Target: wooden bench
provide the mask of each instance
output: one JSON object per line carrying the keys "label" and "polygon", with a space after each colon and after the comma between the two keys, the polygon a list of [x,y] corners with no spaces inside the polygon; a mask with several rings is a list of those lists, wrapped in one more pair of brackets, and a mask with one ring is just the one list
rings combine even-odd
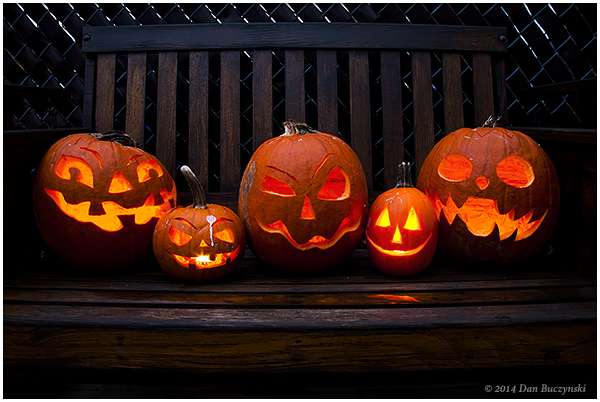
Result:
{"label": "wooden bench", "polygon": [[[184,283],[165,275],[157,264],[141,271],[99,276],[70,271],[47,249],[44,258],[31,257],[28,269],[20,271],[5,258],[4,303],[4,368],[11,395],[38,395],[24,384],[45,383],[45,396],[94,396],[83,384],[139,384],[137,395],[174,395],[173,387],[184,388],[188,397],[224,396],[427,397],[508,395],[486,392],[485,385],[540,385],[565,386],[587,383],[586,393],[595,392],[596,336],[596,282],[591,273],[573,272],[559,241],[536,255],[533,261],[500,268],[466,268],[440,254],[422,274],[406,278],[388,277],[376,269],[362,245],[340,266],[321,275],[293,276],[268,269],[248,251],[233,275],[207,284]],[[283,119],[304,121],[321,131],[337,134],[349,142],[361,160],[367,177],[370,201],[395,184],[398,163],[413,155],[416,174],[437,138],[460,127],[479,125],[490,116],[507,116],[504,80],[505,29],[381,24],[202,24],[181,26],[85,27],[83,49],[86,55],[85,125],[97,133],[120,127],[161,160],[177,180],[184,206],[192,201],[176,167],[188,163],[208,190],[207,200],[237,209],[238,186],[250,151],[282,130]],[[443,95],[443,107],[434,105],[432,86]],[[382,131],[383,151],[372,142]],[[240,75],[251,66],[251,81]],[[309,91],[318,95],[307,102]]]}

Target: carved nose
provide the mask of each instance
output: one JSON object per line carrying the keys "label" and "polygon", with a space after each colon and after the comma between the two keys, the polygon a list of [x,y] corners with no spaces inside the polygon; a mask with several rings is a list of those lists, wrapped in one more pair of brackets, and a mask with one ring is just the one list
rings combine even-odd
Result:
{"label": "carved nose", "polygon": [[303,206],[301,215],[301,219],[308,220],[312,220],[316,219],[315,216],[311,203],[307,195],[306,194]]}
{"label": "carved nose", "polygon": [[488,187],[489,183],[489,179],[485,177],[481,176],[476,178],[476,182],[478,186],[481,190],[483,190]]}

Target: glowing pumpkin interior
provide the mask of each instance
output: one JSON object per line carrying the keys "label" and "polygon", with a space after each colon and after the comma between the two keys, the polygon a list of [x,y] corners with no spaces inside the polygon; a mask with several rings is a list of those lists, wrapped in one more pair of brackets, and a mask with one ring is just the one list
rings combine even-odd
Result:
{"label": "glowing pumpkin interior", "polygon": [[[192,248],[197,251],[193,255],[187,256],[171,253],[170,254],[183,268],[196,269],[215,268],[226,264],[236,258],[240,249],[239,245],[232,251],[219,253],[214,250],[216,239],[224,243],[233,245],[237,239],[234,232],[230,227],[226,227],[213,233],[213,226],[220,223],[234,222],[231,219],[223,218],[218,219],[211,215],[206,218],[209,225],[209,239],[202,238],[199,243]],[[193,236],[171,225],[168,233],[168,237],[171,242],[177,246],[184,246],[193,240]],[[179,218],[175,218],[194,231],[198,231],[195,225],[185,219]]]}
{"label": "glowing pumpkin interior", "polygon": [[[118,216],[133,215],[137,225],[144,225],[154,218],[159,218],[167,211],[172,208],[171,200],[175,199],[176,188],[174,183],[171,190],[161,190],[160,194],[163,199],[163,203],[156,206],[154,195],[150,194],[141,206],[126,208],[113,201],[102,201],[101,206],[106,214],[102,215],[90,214],[91,201],[86,201],[76,204],[68,203],[62,193],[56,190],[44,189],[63,213],[76,220],[83,223],[91,223],[103,230],[109,232],[118,231],[124,227]],[[71,180],[74,174],[77,182],[94,189],[94,176],[92,168],[83,158],[67,155],[62,155],[55,167],[54,171],[57,176],[64,180]],[[139,184],[152,178],[151,170],[159,177],[163,176],[163,171],[158,162],[153,159],[139,163],[136,169]],[[111,180],[108,189],[109,194],[122,194],[136,189],[120,171],[116,171]],[[98,161],[101,170],[103,166],[101,155],[96,151],[83,147],[82,149],[92,154]],[[133,155],[127,166],[143,154]]]}
{"label": "glowing pumpkin interior", "polygon": [[[436,194],[434,198],[436,212],[439,220],[439,216],[443,212],[450,226],[458,215],[472,234],[482,237],[487,237],[493,232],[494,227],[498,227],[500,240],[504,240],[510,237],[516,231],[515,241],[522,240],[532,235],[541,224],[546,216],[547,212],[538,220],[530,222],[534,211],[530,211],[517,220],[514,219],[514,209],[505,214],[500,214],[497,200],[470,196],[459,209],[449,194],[445,206]],[[520,189],[526,188],[532,185],[535,179],[533,167],[526,159],[516,155],[510,155],[499,162],[496,167],[496,173],[498,178],[508,185]],[[472,165],[469,159],[462,155],[456,154],[450,154],[443,158],[438,167],[438,175],[449,182],[461,182],[472,176]],[[489,186],[490,178],[480,176],[475,178],[476,185],[482,190]]]}

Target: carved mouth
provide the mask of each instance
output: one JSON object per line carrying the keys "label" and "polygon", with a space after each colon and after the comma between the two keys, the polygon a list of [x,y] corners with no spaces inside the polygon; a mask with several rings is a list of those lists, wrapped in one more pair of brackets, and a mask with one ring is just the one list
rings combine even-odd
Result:
{"label": "carved mouth", "polygon": [[174,184],[171,191],[163,190],[160,193],[164,201],[161,205],[155,205],[154,195],[150,194],[141,207],[126,208],[113,201],[104,201],[101,204],[106,214],[100,215],[90,215],[89,212],[91,205],[91,201],[85,201],[78,204],[71,204],[66,201],[64,196],[61,192],[54,190],[44,189],[63,213],[68,216],[80,222],[87,223],[92,223],[101,229],[108,232],[115,232],[122,229],[123,225],[118,216],[130,215],[134,215],[136,225],[143,225],[147,223],[153,218],[160,218],[162,215],[173,207],[172,203],[175,199],[176,189]]}
{"label": "carved mouth", "polygon": [[514,217],[514,209],[505,214],[500,214],[497,203],[495,200],[470,196],[460,208],[455,204],[450,194],[445,206],[441,201],[438,195],[434,193],[433,199],[436,212],[439,220],[442,211],[450,226],[457,216],[465,223],[469,232],[476,236],[485,237],[489,236],[497,226],[500,240],[504,240],[512,236],[516,230],[517,233],[514,241],[520,241],[532,235],[539,227],[548,213],[548,209],[539,220],[530,222],[533,215],[533,210],[531,210],[520,218],[515,220]]}
{"label": "carved mouth", "polygon": [[391,250],[385,249],[381,247],[374,243],[370,237],[366,234],[367,239],[370,245],[382,253],[393,256],[410,256],[418,253],[424,248],[431,238],[433,234],[430,234],[428,238],[422,244],[417,247],[413,249],[407,250]]}
{"label": "carved mouth", "polygon": [[239,255],[240,245],[236,249],[231,252],[225,253],[217,253],[210,255],[202,255],[194,257],[189,257],[172,254],[171,255],[179,264],[185,268],[194,269],[202,269],[213,268],[225,265],[235,259]]}
{"label": "carved mouth", "polygon": [[269,233],[276,233],[283,236],[296,248],[302,250],[308,250],[313,248],[326,249],[330,247],[338,241],[344,235],[349,232],[355,231],[360,225],[361,220],[359,219],[355,222],[347,216],[341,223],[333,236],[329,239],[326,238],[320,235],[313,236],[310,240],[303,244],[299,244],[291,235],[286,225],[280,220],[270,224],[265,225],[259,222],[261,229]]}

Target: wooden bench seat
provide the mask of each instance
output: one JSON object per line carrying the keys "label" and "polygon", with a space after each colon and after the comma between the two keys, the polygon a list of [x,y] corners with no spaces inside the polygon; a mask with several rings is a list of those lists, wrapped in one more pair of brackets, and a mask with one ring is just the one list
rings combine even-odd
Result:
{"label": "wooden bench seat", "polygon": [[[446,397],[464,389],[473,397],[489,397],[484,385],[514,385],[543,381],[554,386],[577,386],[577,381],[590,382],[585,395],[595,395],[595,375],[573,376],[574,370],[594,372],[596,364],[596,280],[590,272],[573,266],[560,240],[571,235],[563,233],[528,262],[502,267],[465,267],[438,253],[429,267],[419,275],[399,279],[377,271],[362,243],[344,263],[329,272],[307,276],[286,274],[269,269],[247,249],[240,266],[231,275],[213,283],[184,283],[166,275],[157,264],[132,272],[92,275],[69,269],[46,248],[42,259],[27,254],[16,263],[5,258],[4,299],[4,367],[10,395],[95,396],[76,392],[68,384],[142,384],[148,398],[161,386],[191,387],[189,397],[229,396]],[[162,161],[176,179],[184,206],[192,200],[176,167],[186,164],[192,167],[208,191],[207,200],[236,209],[239,182],[250,153],[263,142],[281,132],[284,118],[305,121],[322,131],[341,135],[358,154],[367,176],[370,202],[396,183],[397,163],[413,158],[415,176],[432,146],[441,136],[463,126],[481,125],[489,116],[501,116],[507,125],[504,78],[505,29],[387,24],[194,24],[185,26],[85,27],[83,49],[87,56],[84,124],[97,133],[121,128]],[[589,189],[595,174],[595,152],[584,161]],[[37,381],[47,385],[46,393],[22,392],[25,386]],[[579,138],[587,153],[596,133]],[[559,131],[544,137],[569,142]],[[432,88],[444,95],[435,108]],[[373,137],[381,135],[383,146],[373,144]],[[240,75],[250,67],[252,80]]]}

